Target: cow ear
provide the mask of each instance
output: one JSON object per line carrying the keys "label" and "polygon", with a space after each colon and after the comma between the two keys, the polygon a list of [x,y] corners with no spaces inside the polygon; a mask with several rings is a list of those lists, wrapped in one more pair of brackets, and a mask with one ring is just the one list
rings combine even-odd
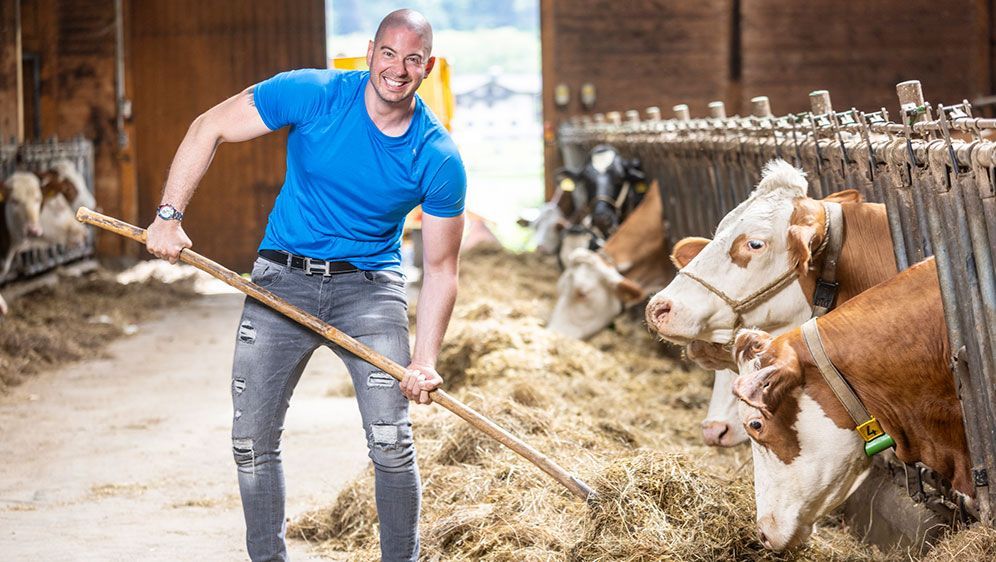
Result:
{"label": "cow ear", "polygon": [[[752,356],[752,360],[739,362],[739,374],[733,384],[733,392],[741,400],[751,406],[770,413],[776,411],[783,398],[793,389],[802,384],[802,378],[797,356],[791,346],[783,345],[773,349],[769,341],[763,350]],[[747,348],[743,353],[749,357],[754,343],[749,336],[743,342],[739,336],[735,349]]]}
{"label": "cow ear", "polygon": [[696,237],[687,237],[678,241],[674,247],[670,257],[673,264],[679,269],[683,268],[699,254],[702,250],[711,240],[706,238]]}
{"label": "cow ear", "polygon": [[794,208],[791,216],[787,239],[787,245],[790,261],[796,264],[797,273],[802,277],[808,271],[814,248],[818,247],[822,242],[826,217],[821,202],[806,198],[797,198],[794,202]]}
{"label": "cow ear", "polygon": [[734,342],[733,349],[733,360],[740,365],[746,365],[752,362],[769,349],[773,339],[771,335],[761,330],[753,329],[742,329],[737,332]]}
{"label": "cow ear", "polygon": [[58,173],[52,170],[47,171],[38,175],[40,185],[44,188],[58,179]]}
{"label": "cow ear", "polygon": [[830,194],[821,200],[825,202],[844,203],[858,203],[863,202],[863,198],[859,191],[855,189],[848,189]]}
{"label": "cow ear", "polygon": [[624,304],[628,305],[642,300],[644,296],[644,290],[637,282],[622,276],[615,286],[616,294],[620,297]]}

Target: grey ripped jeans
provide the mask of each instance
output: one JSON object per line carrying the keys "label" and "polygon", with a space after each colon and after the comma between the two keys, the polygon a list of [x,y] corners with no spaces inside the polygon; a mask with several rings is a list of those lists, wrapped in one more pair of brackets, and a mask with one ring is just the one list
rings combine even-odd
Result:
{"label": "grey ripped jeans", "polygon": [[[281,434],[291,395],[310,356],[321,345],[329,345],[345,363],[352,378],[375,475],[382,557],[383,561],[416,560],[419,552],[418,523],[421,493],[407,402],[392,377],[252,298],[247,297],[238,332],[232,378],[234,412],[232,441],[247,531],[247,548],[252,561],[287,560],[285,533],[285,487],[280,451]],[[362,271],[323,277],[258,258],[252,272],[254,282],[350,335],[401,365],[407,365],[410,357],[406,292],[400,274],[387,271]],[[330,444],[339,437],[330,435]]]}

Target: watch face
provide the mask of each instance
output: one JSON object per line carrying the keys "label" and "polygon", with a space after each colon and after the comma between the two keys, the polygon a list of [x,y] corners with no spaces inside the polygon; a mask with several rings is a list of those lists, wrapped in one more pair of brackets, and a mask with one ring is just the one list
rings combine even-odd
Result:
{"label": "watch face", "polygon": [[174,208],[170,206],[162,206],[158,211],[158,215],[165,220],[168,220],[172,218],[176,212]]}

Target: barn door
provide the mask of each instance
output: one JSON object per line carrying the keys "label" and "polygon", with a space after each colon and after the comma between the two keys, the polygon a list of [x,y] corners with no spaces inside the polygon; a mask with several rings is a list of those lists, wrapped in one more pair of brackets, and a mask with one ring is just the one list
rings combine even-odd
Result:
{"label": "barn door", "polygon": [[[285,0],[281,2],[247,2],[243,0],[132,0],[129,5],[129,47],[138,188],[139,215],[142,226],[151,222],[172,157],[192,120],[209,107],[261,80],[286,69],[306,67],[326,67],[324,0]],[[278,133],[244,143],[223,145],[218,151],[184,218],[184,228],[194,242],[194,250],[239,271],[248,271],[269,213],[285,174],[285,133]]]}

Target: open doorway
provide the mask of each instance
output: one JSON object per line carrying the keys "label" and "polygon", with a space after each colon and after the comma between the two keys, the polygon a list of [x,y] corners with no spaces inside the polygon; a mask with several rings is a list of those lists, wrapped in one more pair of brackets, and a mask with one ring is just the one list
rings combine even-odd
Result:
{"label": "open doorway", "polygon": [[526,249],[530,232],[515,223],[522,208],[539,206],[544,200],[539,12],[539,0],[447,0],[435,2],[412,0],[401,2],[390,0],[326,0],[329,65],[335,58],[362,57],[380,20],[389,12],[404,7],[420,10],[429,20],[434,28],[433,56],[445,58],[449,68],[449,86],[455,101],[450,122],[451,133],[460,150],[468,175],[467,211],[482,216],[505,246],[515,250]]}

